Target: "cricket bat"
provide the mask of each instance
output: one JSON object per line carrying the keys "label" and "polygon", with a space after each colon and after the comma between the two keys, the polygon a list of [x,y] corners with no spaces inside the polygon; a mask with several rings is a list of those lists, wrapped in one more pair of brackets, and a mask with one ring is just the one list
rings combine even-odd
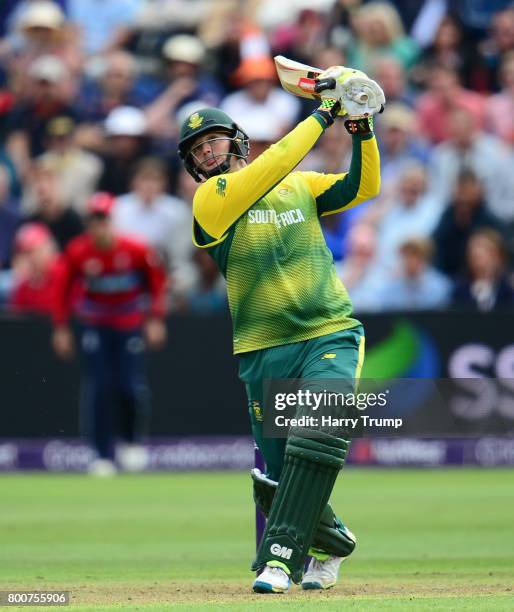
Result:
{"label": "cricket bat", "polygon": [[[319,98],[318,92],[324,89],[329,89],[335,87],[335,79],[327,79],[322,82],[316,80],[323,70],[292,60],[278,54],[274,59],[277,72],[282,88],[294,95],[311,99]],[[329,81],[334,82],[331,87]]]}
{"label": "cricket bat", "polygon": [[[283,89],[297,96],[312,99],[316,99],[320,97],[319,92],[328,89],[333,89],[337,86],[334,78],[319,79],[318,77],[324,70],[314,67],[292,60],[280,55],[274,57],[275,64],[278,76]],[[365,103],[369,97],[365,93],[361,93],[356,95],[360,102]],[[339,113],[345,116],[346,112],[343,107]]]}

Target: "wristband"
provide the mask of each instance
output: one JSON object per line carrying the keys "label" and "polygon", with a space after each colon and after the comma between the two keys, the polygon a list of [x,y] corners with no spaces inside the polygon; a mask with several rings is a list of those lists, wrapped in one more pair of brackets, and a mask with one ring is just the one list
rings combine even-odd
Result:
{"label": "wristband", "polygon": [[345,120],[344,125],[349,134],[354,135],[363,135],[370,134],[373,130],[373,116],[369,115],[371,116],[366,117],[356,118],[352,118]]}
{"label": "wristband", "polygon": [[338,113],[341,108],[341,104],[337,99],[333,98],[324,98],[320,106],[312,113],[316,115],[320,118],[322,118],[325,124],[325,127],[332,125]]}

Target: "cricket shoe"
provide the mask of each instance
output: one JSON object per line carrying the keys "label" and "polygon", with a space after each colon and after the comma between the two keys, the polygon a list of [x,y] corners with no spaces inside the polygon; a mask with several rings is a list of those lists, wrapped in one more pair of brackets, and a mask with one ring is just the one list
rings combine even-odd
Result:
{"label": "cricket shoe", "polygon": [[257,593],[267,594],[270,593],[284,593],[288,591],[291,584],[291,580],[284,564],[279,562],[271,561],[266,566],[260,575],[256,579],[253,584],[253,591]]}
{"label": "cricket shoe", "polygon": [[108,459],[104,459],[98,458],[91,462],[88,468],[88,472],[92,475],[97,477],[106,478],[114,476],[118,471],[114,462]]}
{"label": "cricket shoe", "polygon": [[128,472],[142,472],[147,468],[149,461],[149,451],[143,446],[138,444],[120,443],[116,449],[116,461],[122,470]]}
{"label": "cricket shoe", "polygon": [[303,578],[301,585],[303,590],[325,590],[334,586],[337,581],[339,568],[345,557],[330,556],[325,554],[312,557],[307,570]]}

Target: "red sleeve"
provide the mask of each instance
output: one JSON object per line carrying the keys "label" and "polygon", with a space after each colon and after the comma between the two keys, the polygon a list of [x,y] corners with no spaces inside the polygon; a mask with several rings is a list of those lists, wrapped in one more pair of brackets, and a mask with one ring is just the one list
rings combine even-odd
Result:
{"label": "red sleeve", "polygon": [[55,285],[52,308],[52,317],[54,325],[60,325],[67,324],[71,313],[74,295],[72,289],[79,273],[78,268],[75,264],[72,246],[70,244],[60,256],[55,273]]}
{"label": "red sleeve", "polygon": [[165,268],[162,259],[156,251],[147,247],[143,247],[143,267],[146,278],[150,296],[150,308],[149,315],[153,317],[163,318],[166,314],[167,310],[167,277]]}

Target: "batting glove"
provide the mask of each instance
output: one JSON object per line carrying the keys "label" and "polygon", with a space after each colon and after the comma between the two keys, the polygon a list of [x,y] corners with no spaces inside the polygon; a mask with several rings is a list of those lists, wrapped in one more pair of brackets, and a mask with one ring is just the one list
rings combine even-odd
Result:
{"label": "batting glove", "polygon": [[338,114],[346,114],[341,106],[339,85],[336,78],[339,74],[338,67],[333,67],[320,74],[316,80],[315,91],[320,97],[322,101],[317,113],[322,115],[328,126],[332,124]]}
{"label": "batting glove", "polygon": [[342,84],[344,81],[352,76],[361,75],[365,76],[364,73],[347,68],[343,66],[332,66],[321,73],[316,79],[315,92],[322,98],[322,103],[318,110],[321,115],[326,118],[327,125],[331,125],[338,115],[343,116],[348,114],[342,104],[342,97],[343,93]]}
{"label": "batting glove", "polygon": [[375,81],[365,76],[352,76],[341,84],[342,93],[340,99],[348,114],[349,118],[354,119],[373,115],[382,111],[385,103],[385,97],[382,89]]}
{"label": "batting glove", "polygon": [[349,133],[354,134],[358,133],[364,134],[371,132],[373,128],[373,115],[383,111],[385,100],[384,94],[380,86],[374,81],[368,78],[366,74],[360,71],[342,66],[332,66],[320,74],[317,79],[318,88],[327,83],[332,87],[319,91],[322,99],[336,98],[340,103],[341,107],[338,111],[339,115],[347,116],[345,126]]}
{"label": "batting glove", "polygon": [[[347,112],[344,107],[344,101],[343,99],[345,91],[343,84],[349,79],[356,77],[362,77],[367,78],[363,72],[342,66],[332,66],[321,73],[316,80],[317,85],[316,89],[322,99],[331,97],[337,99],[341,105],[340,115],[345,115]],[[332,86],[321,91],[320,89],[326,83]]]}

